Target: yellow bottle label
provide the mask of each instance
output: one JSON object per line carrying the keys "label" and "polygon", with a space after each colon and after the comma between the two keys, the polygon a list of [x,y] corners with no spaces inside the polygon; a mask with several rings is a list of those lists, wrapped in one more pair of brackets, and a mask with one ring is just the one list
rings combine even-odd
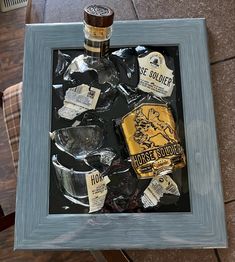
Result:
{"label": "yellow bottle label", "polygon": [[161,175],[171,173],[174,168],[179,168],[185,166],[185,157],[182,146],[180,145],[178,137],[176,133],[175,123],[170,109],[166,105],[150,104],[142,104],[123,117],[121,125],[127,145],[134,170],[139,178],[150,178],[159,174]]}

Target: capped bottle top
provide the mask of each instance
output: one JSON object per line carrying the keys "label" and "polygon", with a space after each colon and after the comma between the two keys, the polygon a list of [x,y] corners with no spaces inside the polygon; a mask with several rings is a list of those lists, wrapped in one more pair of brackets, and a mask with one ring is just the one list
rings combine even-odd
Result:
{"label": "capped bottle top", "polygon": [[96,27],[108,27],[112,25],[113,23],[114,13],[112,9],[106,6],[93,4],[86,7],[85,6],[84,13],[84,21],[89,25]]}

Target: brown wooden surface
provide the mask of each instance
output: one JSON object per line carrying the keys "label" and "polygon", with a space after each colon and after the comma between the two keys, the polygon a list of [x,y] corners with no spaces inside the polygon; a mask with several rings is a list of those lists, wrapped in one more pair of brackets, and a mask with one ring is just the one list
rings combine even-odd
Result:
{"label": "brown wooden surface", "polygon": [[25,16],[26,8],[21,8],[16,10],[4,13],[0,13],[0,91],[4,90],[9,86],[16,83],[22,81],[22,75],[23,53],[24,30],[25,24]]}
{"label": "brown wooden surface", "polygon": [[15,212],[11,213],[5,216],[0,216],[0,232],[2,232],[2,231],[7,229],[15,224]]}
{"label": "brown wooden surface", "polygon": [[29,0],[28,2],[26,14],[26,24],[33,23],[43,23],[44,19],[44,9],[45,11],[46,0]]}

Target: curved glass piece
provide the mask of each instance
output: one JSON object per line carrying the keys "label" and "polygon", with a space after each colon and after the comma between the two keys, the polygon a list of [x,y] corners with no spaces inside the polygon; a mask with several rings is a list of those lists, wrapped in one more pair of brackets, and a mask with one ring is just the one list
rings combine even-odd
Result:
{"label": "curved glass piece", "polygon": [[117,71],[115,67],[111,61],[107,58],[105,57],[99,58],[101,57],[94,57],[82,55],[76,57],[68,67],[64,74],[64,80],[69,81],[73,81],[75,76],[76,79],[76,73],[84,73],[88,71],[94,71],[97,73],[98,79],[99,84],[103,84],[108,83],[113,87],[114,87],[118,84],[119,80],[119,76]]}
{"label": "curved glass piece", "polygon": [[112,149],[108,148],[104,148],[97,150],[86,156],[86,157],[84,160],[87,165],[92,167],[98,170],[102,173],[104,173],[109,170],[110,166],[111,166],[113,161],[116,156],[116,154]]}
{"label": "curved glass piece", "polygon": [[87,193],[86,178],[86,174],[94,171],[94,169],[90,171],[86,172],[82,171],[76,171],[72,169],[69,169],[60,164],[57,158],[57,155],[53,155],[52,158],[52,162],[55,168],[58,185],[59,188],[65,197],[69,200],[76,204],[83,205],[81,206],[89,207],[88,192]]}
{"label": "curved glass piece", "polygon": [[58,76],[64,75],[63,74],[71,62],[71,57],[68,55],[64,53],[62,53],[59,49],[58,52],[58,58],[57,65],[55,70],[55,74]]}
{"label": "curved glass piece", "polygon": [[60,150],[65,152],[72,156],[76,159],[82,159],[88,154],[98,149],[102,146],[103,138],[104,138],[103,131],[99,126],[93,125],[87,125],[89,126],[84,126],[70,127],[56,130],[51,133],[51,137],[55,142],[55,144]]}

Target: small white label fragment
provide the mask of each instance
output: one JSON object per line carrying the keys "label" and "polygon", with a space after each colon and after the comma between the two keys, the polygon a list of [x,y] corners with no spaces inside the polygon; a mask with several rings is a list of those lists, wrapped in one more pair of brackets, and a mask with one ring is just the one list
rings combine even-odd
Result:
{"label": "small white label fragment", "polygon": [[144,194],[141,198],[144,208],[156,206],[158,203],[160,199],[163,195],[163,189],[161,185],[156,181],[158,180],[153,179],[152,180],[147,188],[145,189]]}
{"label": "small white label fragment", "polygon": [[144,208],[152,207],[157,205],[160,201],[160,199],[163,195],[164,193],[171,194],[178,196],[180,195],[177,184],[172,180],[170,176],[166,175],[162,176],[156,176],[158,177],[152,179],[149,185],[145,190],[143,195],[141,198]]}
{"label": "small white label fragment", "polygon": [[178,196],[180,196],[180,193],[177,185],[172,178],[168,175],[163,175],[165,176],[158,176],[155,178],[162,187],[164,191],[164,193],[170,194]]}
{"label": "small white label fragment", "polygon": [[138,59],[140,72],[140,78],[139,83],[137,88],[145,92],[150,93],[158,97],[167,97],[171,96],[173,89],[174,85],[173,80],[174,76],[173,75],[173,71],[169,69],[166,65],[164,56],[161,53],[157,52],[152,52],[148,54],[149,55],[139,57]]}
{"label": "small white label fragment", "polygon": [[106,186],[110,181],[108,177],[103,177],[101,173],[97,170],[94,170],[92,171],[86,175],[86,182],[88,194],[89,204],[89,213],[91,213],[99,211],[104,205],[105,200],[107,193],[107,186]]}
{"label": "small white label fragment", "polygon": [[73,88],[69,88],[66,92],[66,93],[64,101],[64,106],[58,110],[58,114],[63,118],[71,120],[75,118],[75,117],[88,110],[95,109],[97,104],[100,93],[99,89],[93,87],[89,87],[88,85],[83,84],[81,85]]}

